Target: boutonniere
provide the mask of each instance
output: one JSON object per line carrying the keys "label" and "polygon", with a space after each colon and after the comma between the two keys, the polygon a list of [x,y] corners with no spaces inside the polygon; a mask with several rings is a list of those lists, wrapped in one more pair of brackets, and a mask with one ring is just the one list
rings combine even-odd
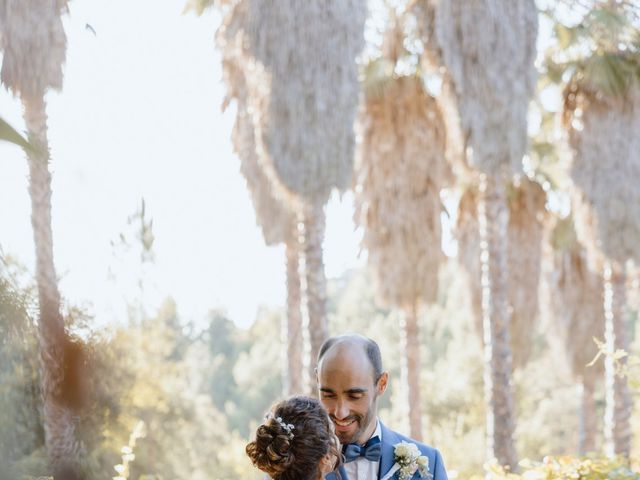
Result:
{"label": "boutonniere", "polygon": [[384,476],[382,480],[388,480],[392,478],[394,474],[398,473],[398,480],[409,480],[418,471],[421,478],[429,478],[432,476],[429,470],[429,462],[427,457],[423,455],[415,444],[403,441],[394,446],[394,458],[395,464],[388,473]]}

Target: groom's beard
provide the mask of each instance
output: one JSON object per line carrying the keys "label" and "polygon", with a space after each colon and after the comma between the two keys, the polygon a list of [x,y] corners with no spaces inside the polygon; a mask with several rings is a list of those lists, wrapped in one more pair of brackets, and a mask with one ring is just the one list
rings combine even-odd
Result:
{"label": "groom's beard", "polygon": [[[352,432],[345,432],[335,431],[342,445],[345,445],[351,443],[363,443],[369,439],[367,438],[362,439],[359,437],[363,436],[375,421],[376,413],[376,401],[374,401],[364,415],[358,414],[354,414],[340,421],[342,422],[355,421],[356,429]],[[332,421],[336,421],[335,417],[331,416]]]}

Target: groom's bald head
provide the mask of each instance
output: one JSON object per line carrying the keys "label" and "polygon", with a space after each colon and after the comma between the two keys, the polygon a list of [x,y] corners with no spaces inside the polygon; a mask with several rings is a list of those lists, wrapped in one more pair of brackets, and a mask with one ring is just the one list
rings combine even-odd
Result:
{"label": "groom's bald head", "polygon": [[343,444],[355,442],[362,444],[368,440],[376,429],[378,397],[385,392],[388,381],[388,374],[382,371],[381,355],[377,344],[372,340],[360,335],[349,334],[330,338],[322,346],[318,354],[317,377],[319,397],[334,424],[336,434]]}
{"label": "groom's bald head", "polygon": [[346,353],[353,355],[364,354],[372,369],[374,383],[377,383],[383,372],[382,362],[380,350],[378,344],[373,340],[359,334],[350,333],[332,337],[326,340],[322,345],[319,351],[317,361],[318,366],[325,357],[337,355],[341,356]]}

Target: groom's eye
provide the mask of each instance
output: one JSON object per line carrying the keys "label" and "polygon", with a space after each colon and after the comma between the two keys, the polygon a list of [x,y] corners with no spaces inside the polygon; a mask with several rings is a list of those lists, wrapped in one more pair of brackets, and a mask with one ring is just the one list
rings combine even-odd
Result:
{"label": "groom's eye", "polygon": [[353,400],[359,400],[363,398],[364,397],[364,393],[354,393],[349,395],[349,398]]}

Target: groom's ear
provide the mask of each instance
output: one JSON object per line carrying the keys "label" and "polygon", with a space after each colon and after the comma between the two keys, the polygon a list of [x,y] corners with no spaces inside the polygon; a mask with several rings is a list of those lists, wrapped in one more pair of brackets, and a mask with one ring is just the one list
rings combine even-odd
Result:
{"label": "groom's ear", "polygon": [[388,383],[388,372],[384,371],[380,376],[376,385],[376,390],[378,395],[382,395],[386,390]]}

